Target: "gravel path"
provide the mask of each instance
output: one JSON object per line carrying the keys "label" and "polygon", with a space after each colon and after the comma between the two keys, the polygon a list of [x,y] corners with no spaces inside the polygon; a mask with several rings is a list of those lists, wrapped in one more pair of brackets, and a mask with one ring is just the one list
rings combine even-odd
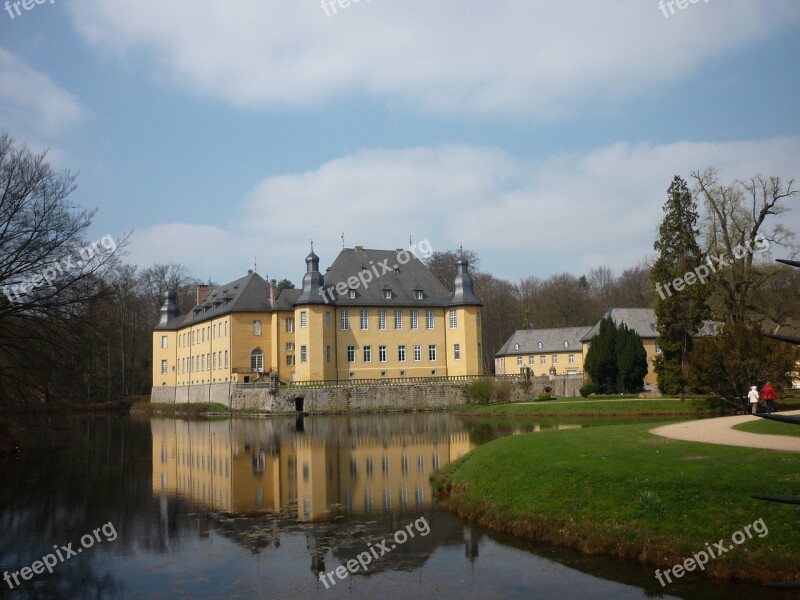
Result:
{"label": "gravel path", "polygon": [[[658,427],[650,430],[652,434],[678,440],[756,448],[792,452],[800,452],[800,437],[759,434],[740,431],[731,428],[736,425],[756,420],[759,418],[751,415],[723,417],[677,423]],[[800,415],[800,410],[780,413],[787,415]]]}

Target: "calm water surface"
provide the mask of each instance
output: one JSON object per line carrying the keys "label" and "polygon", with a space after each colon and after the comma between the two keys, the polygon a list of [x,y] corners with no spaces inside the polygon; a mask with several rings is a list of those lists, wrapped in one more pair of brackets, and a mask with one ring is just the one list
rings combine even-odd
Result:
{"label": "calm water surface", "polygon": [[[17,430],[27,446],[22,458],[0,462],[0,571],[14,573],[51,553],[56,566],[15,585],[0,580],[1,598],[326,598],[449,599],[536,598],[794,598],[760,588],[683,580],[662,590],[649,567],[581,556],[568,551],[531,547],[471,526],[446,512],[432,499],[429,475],[435,470],[495,437],[578,424],[482,421],[439,414],[419,415],[193,420],[136,417],[70,417],[33,419]],[[333,571],[360,556],[365,567],[344,577],[320,581],[319,574]]]}

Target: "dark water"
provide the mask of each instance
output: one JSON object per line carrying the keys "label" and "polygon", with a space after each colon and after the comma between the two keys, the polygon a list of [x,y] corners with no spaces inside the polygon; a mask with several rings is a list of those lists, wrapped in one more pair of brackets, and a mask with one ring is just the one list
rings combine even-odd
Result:
{"label": "dark water", "polygon": [[[133,417],[44,418],[27,422],[16,430],[27,449],[19,459],[0,462],[0,572],[9,574],[9,581],[0,581],[0,598],[20,598],[399,598],[404,599],[577,598],[792,598],[760,588],[683,580],[662,590],[649,567],[581,556],[564,550],[525,547],[517,541],[488,533],[452,517],[432,499],[429,474],[492,438],[538,430],[541,425],[516,421],[482,421],[437,414],[289,419],[253,419],[187,420]],[[548,423],[546,427],[570,427],[575,423]],[[21,571],[27,566],[44,572]]]}

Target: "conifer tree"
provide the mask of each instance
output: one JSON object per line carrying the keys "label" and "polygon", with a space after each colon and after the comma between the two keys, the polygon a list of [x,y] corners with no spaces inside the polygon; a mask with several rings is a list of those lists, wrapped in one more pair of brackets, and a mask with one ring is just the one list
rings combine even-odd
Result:
{"label": "conifer tree", "polygon": [[593,337],[586,357],[585,368],[598,392],[605,393],[614,393],[617,389],[618,377],[616,355],[616,339],[617,329],[613,321],[609,316],[601,320],[598,333]]}
{"label": "conifer tree", "polygon": [[659,229],[659,235],[654,245],[659,255],[652,268],[651,279],[657,291],[655,309],[662,353],[657,356],[655,364],[659,389],[666,394],[681,394],[687,386],[689,370],[689,353],[692,348],[693,335],[699,330],[707,312],[706,300],[709,290],[698,275],[708,271],[697,238],[699,231],[697,227],[698,215],[696,203],[684,180],[676,175],[668,190],[668,197],[663,208],[665,215]]}

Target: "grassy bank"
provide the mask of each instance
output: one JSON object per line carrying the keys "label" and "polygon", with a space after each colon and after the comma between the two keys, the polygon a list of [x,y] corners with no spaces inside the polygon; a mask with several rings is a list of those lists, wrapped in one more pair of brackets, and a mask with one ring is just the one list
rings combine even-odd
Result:
{"label": "grassy bank", "polygon": [[439,494],[447,497],[452,510],[489,528],[548,543],[572,547],[590,554],[616,555],[668,569],[723,538],[729,546],[732,534],[762,517],[770,532],[763,538],[755,536],[707,565],[706,572],[714,576],[762,582],[800,579],[800,531],[797,527],[798,507],[772,504],[750,499],[752,493],[800,494],[800,455],[675,441],[650,435],[648,423],[540,433],[504,438],[479,447],[438,474],[434,485]]}
{"label": "grassy bank", "polygon": [[734,426],[734,429],[753,433],[779,435],[783,435],[800,437],[800,426],[791,424],[765,420],[745,423]]}
{"label": "grassy bank", "polygon": [[475,416],[507,416],[511,417],[532,416],[549,416],[553,417],[574,416],[697,416],[717,414],[703,400],[655,399],[621,399],[612,397],[587,399],[577,398],[563,398],[552,400],[523,403],[484,405],[467,405],[458,409],[456,414]]}
{"label": "grassy bank", "polygon": [[178,415],[187,416],[226,415],[232,412],[227,406],[217,403],[168,404],[154,403],[147,401],[134,403],[130,412],[171,416]]}

